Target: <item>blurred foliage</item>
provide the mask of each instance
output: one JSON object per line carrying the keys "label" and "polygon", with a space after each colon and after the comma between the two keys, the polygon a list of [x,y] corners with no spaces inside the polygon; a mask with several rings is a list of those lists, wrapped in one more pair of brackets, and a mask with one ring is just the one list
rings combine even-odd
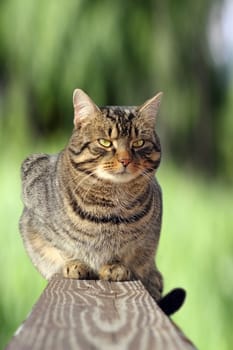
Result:
{"label": "blurred foliage", "polygon": [[87,91],[97,104],[139,104],[161,89],[165,92],[162,115],[159,123],[166,147],[174,159],[182,164],[191,164],[214,175],[219,174],[228,180],[233,179],[233,170],[231,164],[231,151],[233,147],[233,138],[228,134],[233,125],[230,114],[233,97],[227,90],[228,84],[227,75],[215,67],[209,49],[206,32],[211,8],[217,1],[207,0],[163,0],[132,1],[86,0],[42,0],[38,1],[24,0],[2,0],[0,4],[0,112],[1,140],[11,134],[14,140],[21,143],[29,133],[34,137],[47,136],[65,130],[70,130],[72,110],[71,98],[74,88],[79,87]]}

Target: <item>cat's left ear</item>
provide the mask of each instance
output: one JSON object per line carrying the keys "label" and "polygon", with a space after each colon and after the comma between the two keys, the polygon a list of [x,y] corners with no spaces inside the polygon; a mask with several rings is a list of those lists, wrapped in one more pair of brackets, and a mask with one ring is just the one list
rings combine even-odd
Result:
{"label": "cat's left ear", "polygon": [[74,115],[74,124],[75,128],[79,124],[85,119],[91,116],[96,113],[100,112],[100,110],[98,107],[84,91],[80,89],[75,89],[73,95]]}
{"label": "cat's left ear", "polygon": [[155,96],[148,100],[141,106],[140,106],[138,110],[140,114],[148,118],[152,118],[155,120],[158,113],[162,97],[163,93],[161,92],[155,95]]}

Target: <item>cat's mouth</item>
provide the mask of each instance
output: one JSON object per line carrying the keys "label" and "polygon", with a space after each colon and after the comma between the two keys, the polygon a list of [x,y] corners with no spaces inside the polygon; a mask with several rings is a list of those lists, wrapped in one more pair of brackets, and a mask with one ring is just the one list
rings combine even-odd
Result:
{"label": "cat's mouth", "polygon": [[127,167],[123,167],[114,173],[117,175],[130,174],[131,173],[128,169]]}
{"label": "cat's mouth", "polygon": [[97,169],[96,174],[100,179],[107,180],[116,183],[126,183],[133,180],[134,179],[138,176],[138,174],[130,172],[128,168],[127,170],[127,167],[125,167],[118,170],[119,171],[111,172],[100,169]]}

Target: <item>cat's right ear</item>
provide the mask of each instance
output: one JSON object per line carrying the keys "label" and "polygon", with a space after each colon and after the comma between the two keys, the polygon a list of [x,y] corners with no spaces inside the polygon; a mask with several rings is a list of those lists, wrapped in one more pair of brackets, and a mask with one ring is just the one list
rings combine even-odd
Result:
{"label": "cat's right ear", "polygon": [[97,106],[91,99],[83,90],[79,89],[75,89],[73,95],[74,116],[74,126],[76,127],[86,118],[98,112],[100,112],[100,110]]}

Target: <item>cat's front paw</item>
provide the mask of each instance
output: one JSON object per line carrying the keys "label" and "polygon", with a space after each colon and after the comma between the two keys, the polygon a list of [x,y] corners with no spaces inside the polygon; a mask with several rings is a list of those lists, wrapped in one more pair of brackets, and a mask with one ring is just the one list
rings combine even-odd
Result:
{"label": "cat's front paw", "polygon": [[121,264],[109,264],[101,267],[101,268],[99,271],[99,277],[101,280],[112,281],[128,281],[132,279],[132,274],[130,270],[128,268]]}
{"label": "cat's front paw", "polygon": [[86,264],[76,260],[68,262],[67,262],[63,269],[63,275],[65,278],[78,279],[89,279],[94,278],[94,273]]}

